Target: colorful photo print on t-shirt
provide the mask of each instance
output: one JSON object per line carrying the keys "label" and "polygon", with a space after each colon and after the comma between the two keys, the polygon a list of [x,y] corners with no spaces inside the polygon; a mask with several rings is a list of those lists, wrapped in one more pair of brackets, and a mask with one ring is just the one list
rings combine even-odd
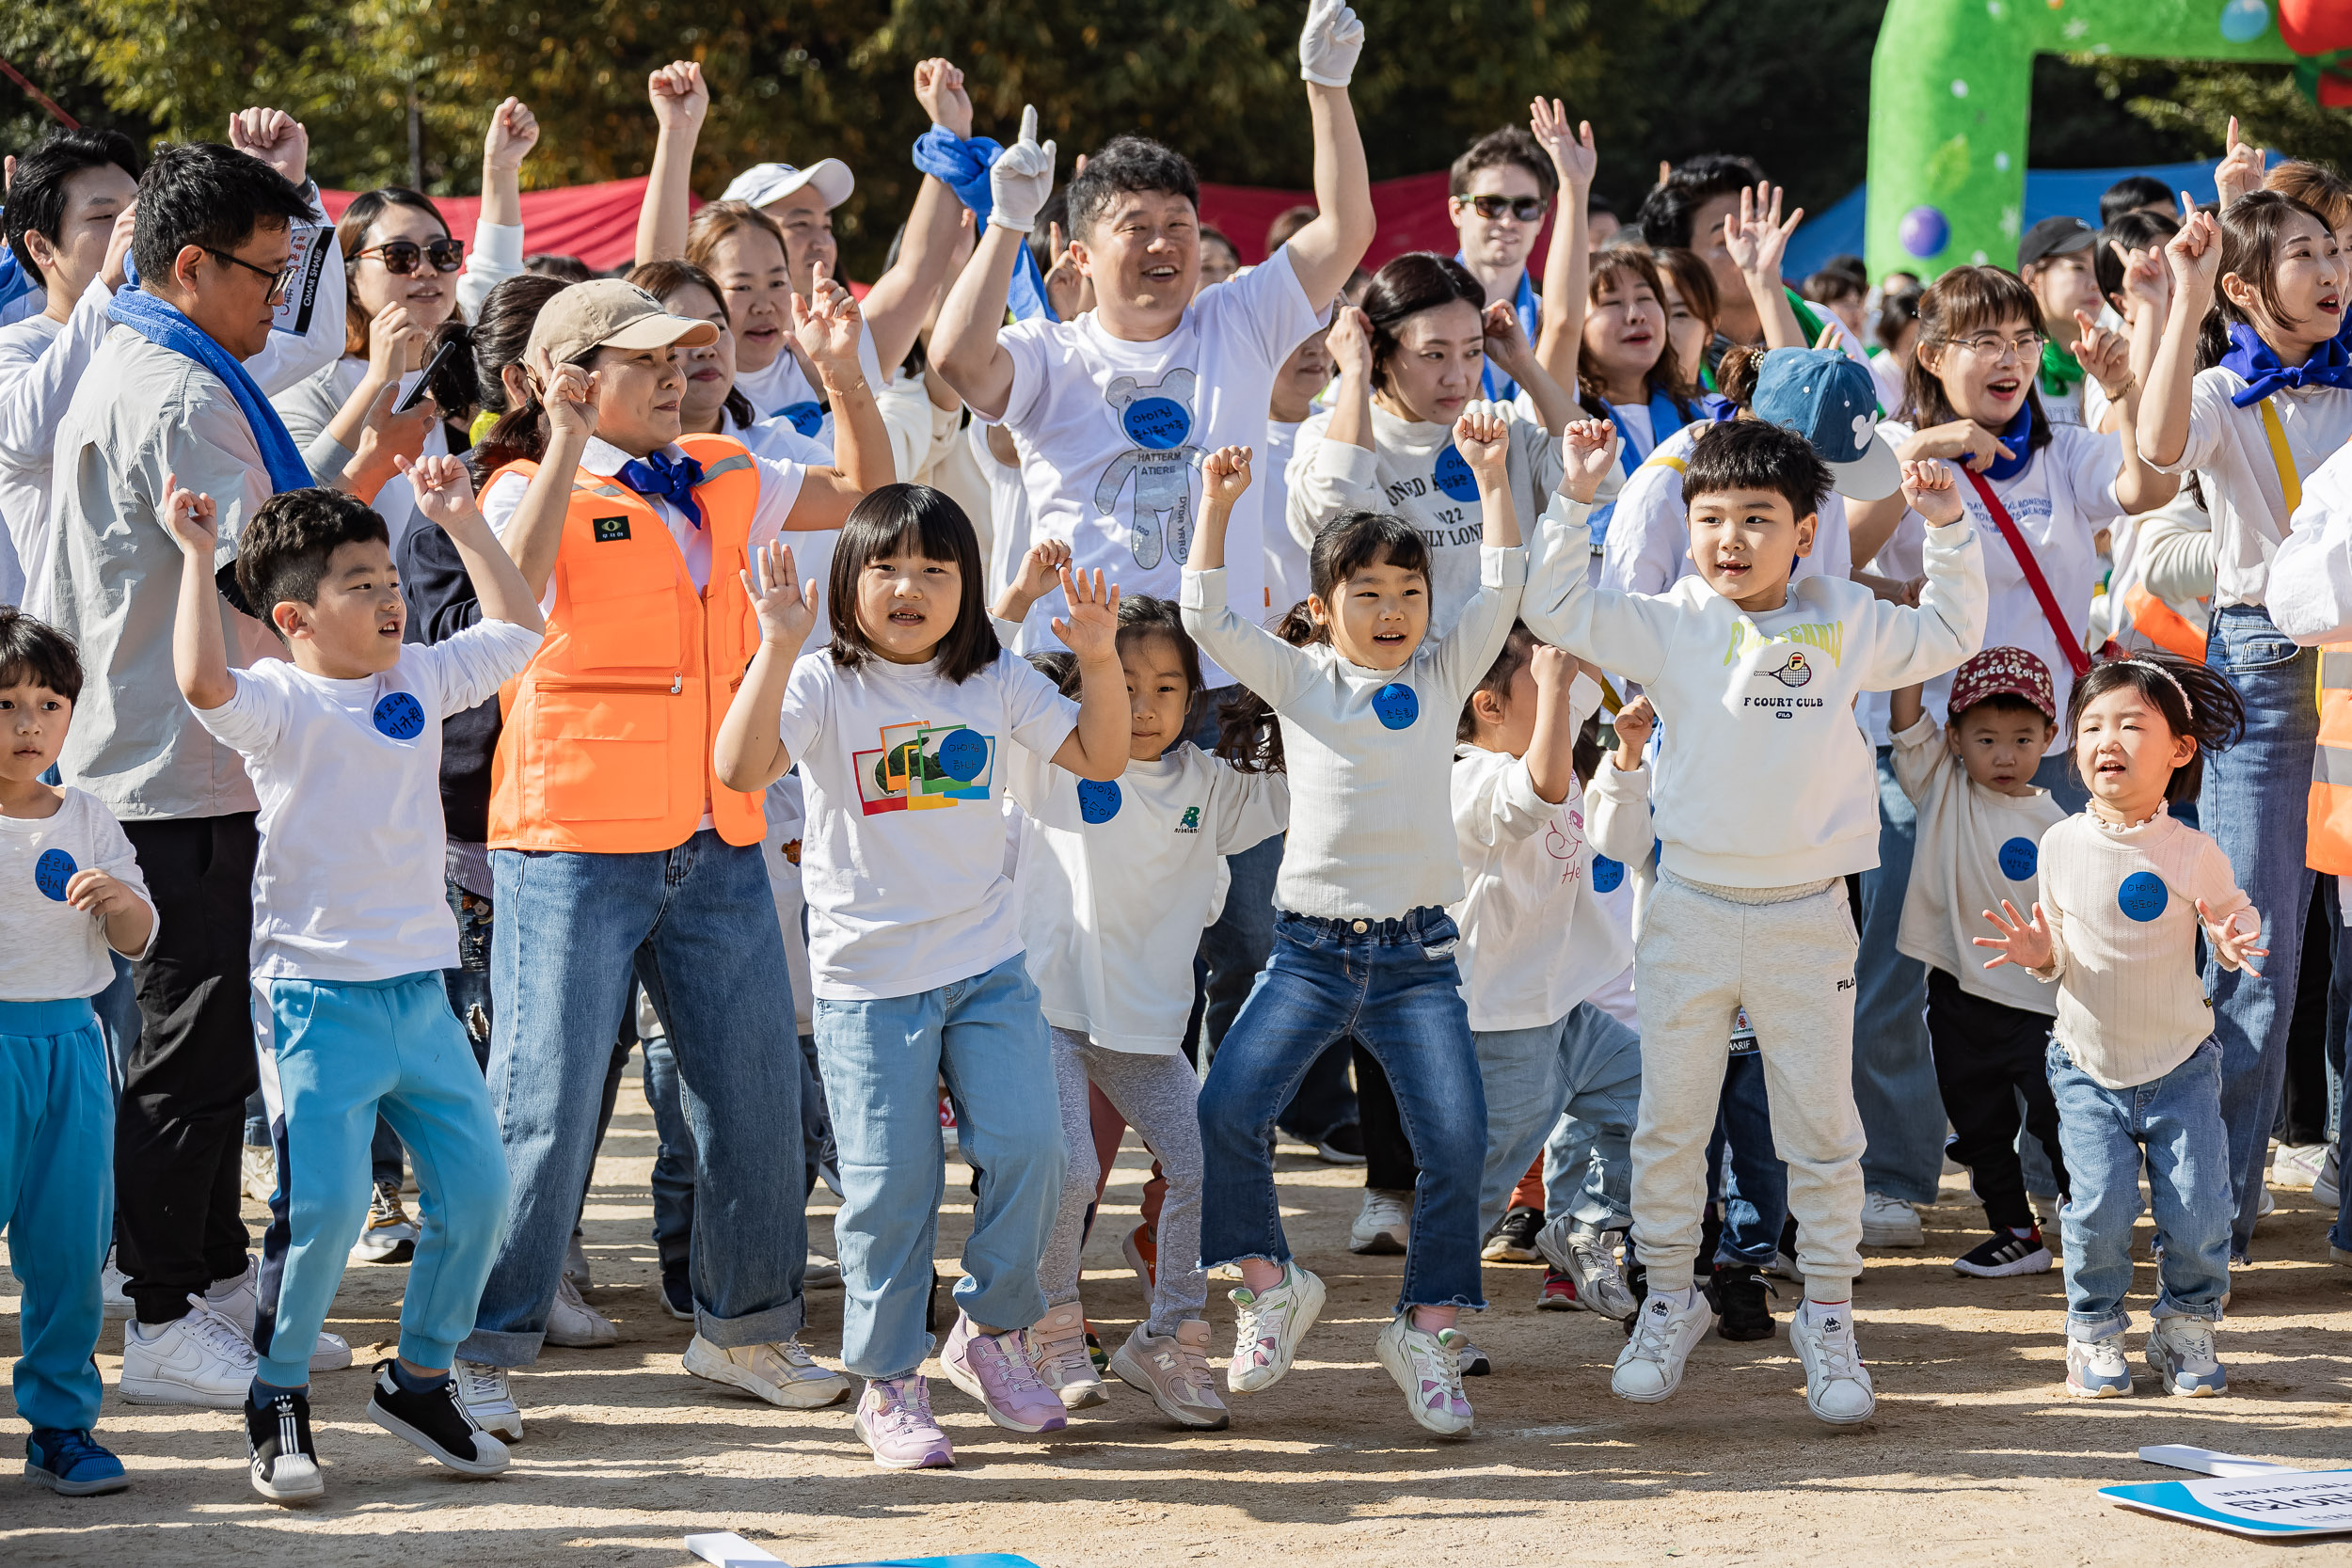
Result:
{"label": "colorful photo print on t-shirt", "polygon": [[997,740],[963,726],[912,721],[880,728],[880,749],[853,752],[853,768],[859,783],[863,814],[944,808],[962,801],[990,800]]}

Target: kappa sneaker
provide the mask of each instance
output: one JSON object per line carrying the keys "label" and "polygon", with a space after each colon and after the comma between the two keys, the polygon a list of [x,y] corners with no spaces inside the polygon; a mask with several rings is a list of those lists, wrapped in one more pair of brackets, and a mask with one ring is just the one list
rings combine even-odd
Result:
{"label": "kappa sneaker", "polygon": [[1687,1301],[1677,1304],[1676,1292],[1654,1292],[1646,1296],[1634,1319],[1631,1334],[1616,1359],[1611,1386],[1613,1393],[1634,1402],[1661,1402],[1678,1387],[1690,1350],[1714,1326],[1715,1317],[1704,1293],[1693,1289],[1686,1291]]}
{"label": "kappa sneaker", "polygon": [[413,1392],[401,1384],[393,1370],[393,1359],[377,1363],[367,1415],[384,1429],[416,1446],[446,1466],[468,1475],[487,1476],[506,1470],[511,1461],[505,1446],[484,1430],[466,1406],[455,1375],[445,1376],[435,1388]]}
{"label": "kappa sneaker", "polygon": [[897,1380],[869,1380],[858,1404],[852,1427],[869,1448],[878,1465],[895,1469],[953,1466],[951,1442],[938,1424],[930,1407],[927,1380],[918,1374]]}
{"label": "kappa sneaker", "polygon": [[1165,1415],[1181,1425],[1197,1430],[1224,1430],[1230,1425],[1230,1412],[1216,1395],[1208,1364],[1211,1332],[1205,1320],[1188,1319],[1180,1323],[1173,1336],[1154,1336],[1141,1323],[1110,1360],[1109,1370],[1125,1383],[1147,1393]]}
{"label": "kappa sneaker", "polygon": [[1067,1426],[1067,1412],[1059,1395],[1041,1382],[1029,1358],[1024,1336],[1019,1330],[993,1335],[976,1332],[968,1316],[960,1311],[939,1356],[944,1370],[956,1386],[980,1402],[991,1420],[1001,1428],[1028,1434],[1058,1431]]}
{"label": "kappa sneaker", "polygon": [[518,1405],[512,1393],[508,1369],[484,1363],[460,1360],[453,1370],[453,1381],[461,1403],[477,1426],[510,1442],[520,1442],[525,1432]]}
{"label": "kappa sneaker", "polygon": [[2055,1261],[2038,1227],[2022,1236],[2009,1229],[2000,1230],[1954,1261],[1952,1267],[1957,1275],[1987,1278],[2014,1276],[2048,1271]]}
{"label": "kappa sneaker", "polygon": [[255,1490],[265,1498],[281,1503],[307,1501],[324,1495],[324,1481],[310,1429],[307,1395],[303,1390],[284,1390],[272,1396],[262,1404],[249,1397],[243,1402],[248,1447],[250,1480]]}
{"label": "kappa sneaker", "polygon": [[1301,1339],[1321,1311],[1326,1292],[1321,1279],[1294,1261],[1285,1262],[1283,1281],[1261,1293],[1243,1286],[1228,1293],[1237,1309],[1234,1349],[1227,1372],[1228,1390],[1237,1394],[1255,1393],[1272,1386],[1287,1373]]}
{"label": "kappa sneaker", "polygon": [[544,1336],[546,1344],[572,1348],[593,1348],[612,1345],[618,1340],[618,1327],[584,1302],[569,1275],[561,1278]]}
{"label": "kappa sneaker", "polygon": [[848,1397],[850,1390],[847,1379],[818,1364],[795,1338],[752,1345],[722,1348],[696,1333],[682,1357],[682,1369],[691,1375],[747,1390],[779,1407],[807,1409],[830,1406]]}
{"label": "kappa sneaker", "polygon": [[276,1148],[269,1145],[243,1145],[240,1157],[240,1188],[244,1195],[255,1201],[266,1205],[274,1198],[278,1182]]}
{"label": "kappa sneaker", "polygon": [[2227,1391],[2227,1372],[2214,1352],[2213,1324],[2205,1320],[2183,1316],[2156,1318],[2144,1350],[2146,1363],[2169,1394],[2192,1398],[2213,1397]]}
{"label": "kappa sneaker", "polygon": [[24,1476],[35,1484],[64,1496],[90,1496],[122,1491],[130,1485],[119,1459],[95,1441],[88,1430],[43,1428],[34,1430],[26,1440]]}
{"label": "kappa sneaker", "polygon": [[354,1263],[400,1263],[411,1260],[420,1233],[418,1226],[405,1212],[396,1180],[376,1182],[364,1228],[350,1250],[349,1260]]}
{"label": "kappa sneaker", "polygon": [[1534,1262],[1539,1256],[1535,1239],[1545,1224],[1541,1211],[1532,1207],[1517,1207],[1508,1210],[1483,1245],[1481,1255],[1486,1261]]}
{"label": "kappa sneaker", "polygon": [[1790,1318],[1789,1338],[1807,1374],[1807,1406],[1820,1420],[1833,1425],[1855,1425],[1868,1418],[1876,1408],[1873,1386],[1856,1345],[1850,1302],[1825,1306],[1807,1299]]}
{"label": "kappa sneaker", "polygon": [[1912,1204],[1877,1192],[1867,1192],[1862,1212],[1863,1244],[1883,1247],[1917,1247],[1924,1245],[1924,1229],[1916,1209]]}
{"label": "kappa sneaker", "polygon": [[1426,1430],[1442,1436],[1465,1436],[1472,1430],[1473,1413],[1461,1386],[1460,1354],[1468,1339],[1454,1327],[1429,1333],[1412,1324],[1412,1308],[1406,1307],[1385,1326],[1375,1340],[1375,1356],[1405,1395],[1413,1418]]}
{"label": "kappa sneaker", "polygon": [[1563,1214],[1545,1226],[1535,1238],[1535,1246],[1545,1260],[1573,1282],[1575,1306],[1623,1323],[1634,1315],[1637,1303],[1615,1258],[1621,1232],[1604,1231]]}
{"label": "kappa sneaker", "polygon": [[2070,1336],[2066,1342],[2066,1393],[2078,1398],[2104,1398],[2127,1397],[2133,1392],[2132,1378],[2123,1353],[2121,1331],[2100,1339],[2084,1342]]}
{"label": "kappa sneaker", "polygon": [[126,1402],[189,1405],[231,1411],[246,1406],[259,1360],[245,1332],[202,1298],[191,1292],[187,1316],[152,1327],[134,1320],[125,1323],[123,1361],[118,1389]]}
{"label": "kappa sneaker", "polygon": [[[214,1283],[206,1292],[206,1303],[216,1312],[237,1325],[249,1343],[256,1330],[258,1316],[258,1276],[255,1258],[247,1253],[245,1270],[240,1275]],[[354,1362],[348,1343],[341,1337],[321,1329],[307,1365],[311,1372],[338,1370],[349,1368]]]}
{"label": "kappa sneaker", "polygon": [[1075,1301],[1054,1307],[1024,1335],[1025,1346],[1039,1380],[1057,1394],[1065,1409],[1073,1411],[1105,1403],[1109,1397],[1089,1351],[1087,1323],[1080,1305]]}
{"label": "kappa sneaker", "polygon": [[1407,1251],[1412,1194],[1408,1192],[1366,1188],[1360,1212],[1351,1229],[1350,1251],[1361,1255],[1400,1255]]}

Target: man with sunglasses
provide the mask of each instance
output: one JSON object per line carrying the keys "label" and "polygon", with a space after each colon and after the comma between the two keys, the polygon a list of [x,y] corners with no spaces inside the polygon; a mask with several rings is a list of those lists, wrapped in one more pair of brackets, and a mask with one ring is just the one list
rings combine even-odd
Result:
{"label": "man with sunglasses", "polygon": [[[1448,210],[1461,244],[1456,259],[1485,289],[1486,301],[1511,300],[1531,343],[1537,340],[1540,300],[1528,275],[1527,261],[1557,195],[1557,178],[1549,159],[1525,126],[1515,124],[1481,136],[1452,165]],[[1507,374],[1490,361],[1483,371],[1485,399],[1518,403],[1524,417],[1540,420],[1532,402]]]}

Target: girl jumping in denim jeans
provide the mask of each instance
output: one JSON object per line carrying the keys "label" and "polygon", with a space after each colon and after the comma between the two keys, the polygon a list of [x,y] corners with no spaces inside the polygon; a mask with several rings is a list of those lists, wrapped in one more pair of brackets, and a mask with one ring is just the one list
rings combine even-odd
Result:
{"label": "girl jumping in denim jeans", "polygon": [[2217,843],[2167,816],[2166,805],[2196,797],[2204,752],[2227,747],[2244,725],[2244,712],[2229,679],[2202,665],[2155,654],[2098,665],[2074,687],[2067,713],[2074,764],[2091,795],[2089,809],[2048,829],[2039,844],[2041,898],[2027,919],[2005,899],[2002,913],[1983,912],[2000,935],[1974,940],[1997,953],[1985,967],[2012,962],[2060,987],[2048,1067],[2071,1193],[2060,1211],[2068,1308],[2066,1392],[2086,1399],[2129,1395],[2133,1382],[2122,1350],[2140,1167],[2145,1160],[2160,1244],[2160,1288],[2144,1357],[2168,1392],[2196,1398],[2223,1392],[2228,1381],[2211,1335],[2229,1290],[2231,1199],[2217,1023],[2195,963],[2201,928],[2215,964],[2253,976],[2263,925]]}
{"label": "girl jumping in denim jeans", "polygon": [[1220,1049],[1199,1099],[1206,1169],[1201,1249],[1203,1265],[1238,1262],[1244,1279],[1228,1388],[1238,1395],[1264,1389],[1284,1375],[1325,1299],[1321,1280],[1292,1261],[1280,1223],[1271,1161],[1275,1117],[1316,1059],[1335,1041],[1353,1037],[1389,1075],[1420,1173],[1399,1311],[1375,1347],[1421,1426],[1445,1436],[1469,1433],[1473,1416],[1459,1383],[1457,1311],[1481,1307],[1477,1217],[1486,1137],[1484,1093],[1454,955],[1457,930],[1443,908],[1464,895],[1450,804],[1455,718],[1502,647],[1517,613],[1528,569],[1508,487],[1508,420],[1491,404],[1465,407],[1454,436],[1483,509],[1483,584],[1447,637],[1430,641],[1429,549],[1420,531],[1397,516],[1357,512],[1327,524],[1313,546],[1305,623],[1285,623],[1299,646],[1226,606],[1226,518],[1250,482],[1248,448],[1224,448],[1204,461],[1204,514],[1181,583],[1184,624],[1202,647],[1272,710],[1291,783],[1292,818],[1277,888],[1276,941],[1270,961]]}
{"label": "girl jumping in denim jeans", "polygon": [[1025,965],[998,813],[1013,744],[1090,780],[1115,780],[1127,765],[1129,716],[1116,635],[1118,591],[1060,576],[1071,610],[1053,628],[1077,656],[1083,698],[1074,705],[1025,662],[1000,647],[985,610],[979,545],[966,515],[939,490],[901,483],[876,489],[851,511],[834,550],[829,589],[831,647],[794,661],[819,611],[817,583],[796,586],[788,549],[761,551],[753,596],[762,639],[716,738],[716,768],[728,788],[759,791],[798,762],[806,786],[802,869],[808,906],[815,1039],[835,1132],[843,1199],[834,1228],[845,1290],[843,1363],[867,1380],[854,1425],[883,1467],[909,1468],[953,1464],[918,1370],[932,1346],[925,1323],[945,1167],[934,1094],[944,1076],[979,1189],[942,1366],[999,1427],[1030,1433],[1064,1427],[1063,1402],[1035,1376],[1020,1331],[1045,1313],[1037,1273],[1062,1188],[1064,1154],[1047,1026]]}

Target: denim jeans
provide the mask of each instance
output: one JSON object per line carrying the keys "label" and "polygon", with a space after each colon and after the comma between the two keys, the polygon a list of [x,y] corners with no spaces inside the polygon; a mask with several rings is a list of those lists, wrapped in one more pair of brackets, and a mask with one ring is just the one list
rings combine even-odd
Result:
{"label": "denim jeans", "polygon": [[2163,1244],[2155,1318],[2185,1316],[2217,1322],[2228,1288],[2232,1203],[2223,1178],[2228,1146],[2221,1119],[2222,1052],[2210,1038],[2167,1075],[2123,1090],[2104,1088],[2074,1064],[2063,1045],[2053,1039],[2048,1053],[2050,1082],[2060,1116],[2059,1138],[2072,1193],[2060,1209],[2069,1337],[2085,1341],[2106,1338],[2129,1326],[2122,1304],[2132,1281],[2131,1240],[2140,1207],[2138,1183],[2143,1149],[2155,1227]]}
{"label": "denim jeans", "polygon": [[2247,1259],[2265,1180],[2267,1148],[2284,1081],[2286,1031],[2291,1021],[2312,873],[2305,866],[2307,801],[2317,736],[2317,651],[2298,648],[2278,631],[2260,607],[2217,608],[2212,618],[2207,664],[2233,683],[2246,710],[2245,733],[2233,747],[2205,753],[2199,806],[2201,828],[2226,853],[2240,886],[2265,921],[2264,942],[2271,951],[2257,979],[2242,970],[2223,970],[2208,954],[2203,977],[2214,1009],[2214,1037],[2220,1049],[2221,1103],[2236,1211],[2230,1245],[2233,1259]]}
{"label": "denim jeans", "polygon": [[1562,1120],[1581,1123],[1582,1162],[1561,1171],[1556,1189],[1548,1187],[1547,1214],[1565,1213],[1598,1229],[1621,1228],[1629,1222],[1630,1139],[1639,1095],[1641,1061],[1638,1037],[1631,1029],[1592,1004],[1583,1002],[1552,1024],[1525,1029],[1473,1032],[1473,1040],[1487,1113],[1478,1233],[1483,1238],[1502,1217],[1515,1185]]}
{"label": "denim jeans", "polygon": [[945,1078],[956,1117],[961,1149],[979,1180],[955,1303],[975,1323],[997,1330],[1026,1327],[1046,1313],[1038,1275],[1060,1199],[1067,1157],[1048,1028],[1022,954],[983,973],[933,990],[886,999],[814,1002],[813,1023],[838,1148],[843,1195],[834,1229],[845,1291],[841,1355],[847,1370],[873,1380],[913,1374],[933,1347],[926,1324],[946,1169],[936,1086]]}
{"label": "denim jeans", "polygon": [[658,1146],[650,1179],[653,1216],[651,1232],[663,1282],[688,1279],[694,1201],[694,1151],[685,1120],[676,1062],[666,1036],[644,1042],[643,1088],[655,1122]]}
{"label": "denim jeans", "polygon": [[1272,958],[1210,1069],[1200,1101],[1205,1164],[1202,1261],[1205,1268],[1245,1259],[1288,1261],[1271,1159],[1275,1117],[1317,1058],[1338,1043],[1359,1041],[1379,1061],[1391,1081],[1419,1169],[1407,1259],[1398,1306],[1481,1307],[1478,1214],[1486,1140],[1486,1101],[1454,955],[1458,930],[1441,909],[1422,908],[1386,921],[1323,919],[1278,911]]}
{"label": "denim jeans", "polygon": [[1722,1194],[1724,1226],[1712,1262],[1756,1266],[1769,1264],[1775,1256],[1788,1215],[1787,1168],[1774,1152],[1763,1061],[1757,1050],[1732,1053],[1728,1058],[1714,1136],[1708,1148],[1708,1191]]}
{"label": "denim jeans", "polygon": [[1853,1095],[1867,1140],[1862,1166],[1866,1189],[1913,1203],[1932,1203],[1936,1198],[1942,1164],[1945,1122],[1925,1022],[1925,966],[1895,948],[1917,832],[1915,807],[1894,778],[1890,746],[1876,751],[1882,825],[1878,866],[1862,874],[1853,1052]]}
{"label": "denim jeans", "polygon": [[496,905],[490,979],[496,1002],[488,1081],[513,1185],[505,1236],[462,1357],[514,1368],[536,1360],[592,1163],[602,1093],[631,965],[670,1028],[702,1195],[691,1267],[697,1333],[723,1348],[771,1342],[795,1334],[803,1323],[804,1204],[798,1187],[798,1073],[783,942],[758,847],[731,847],[706,829],[671,851],[622,854],[493,851]]}

